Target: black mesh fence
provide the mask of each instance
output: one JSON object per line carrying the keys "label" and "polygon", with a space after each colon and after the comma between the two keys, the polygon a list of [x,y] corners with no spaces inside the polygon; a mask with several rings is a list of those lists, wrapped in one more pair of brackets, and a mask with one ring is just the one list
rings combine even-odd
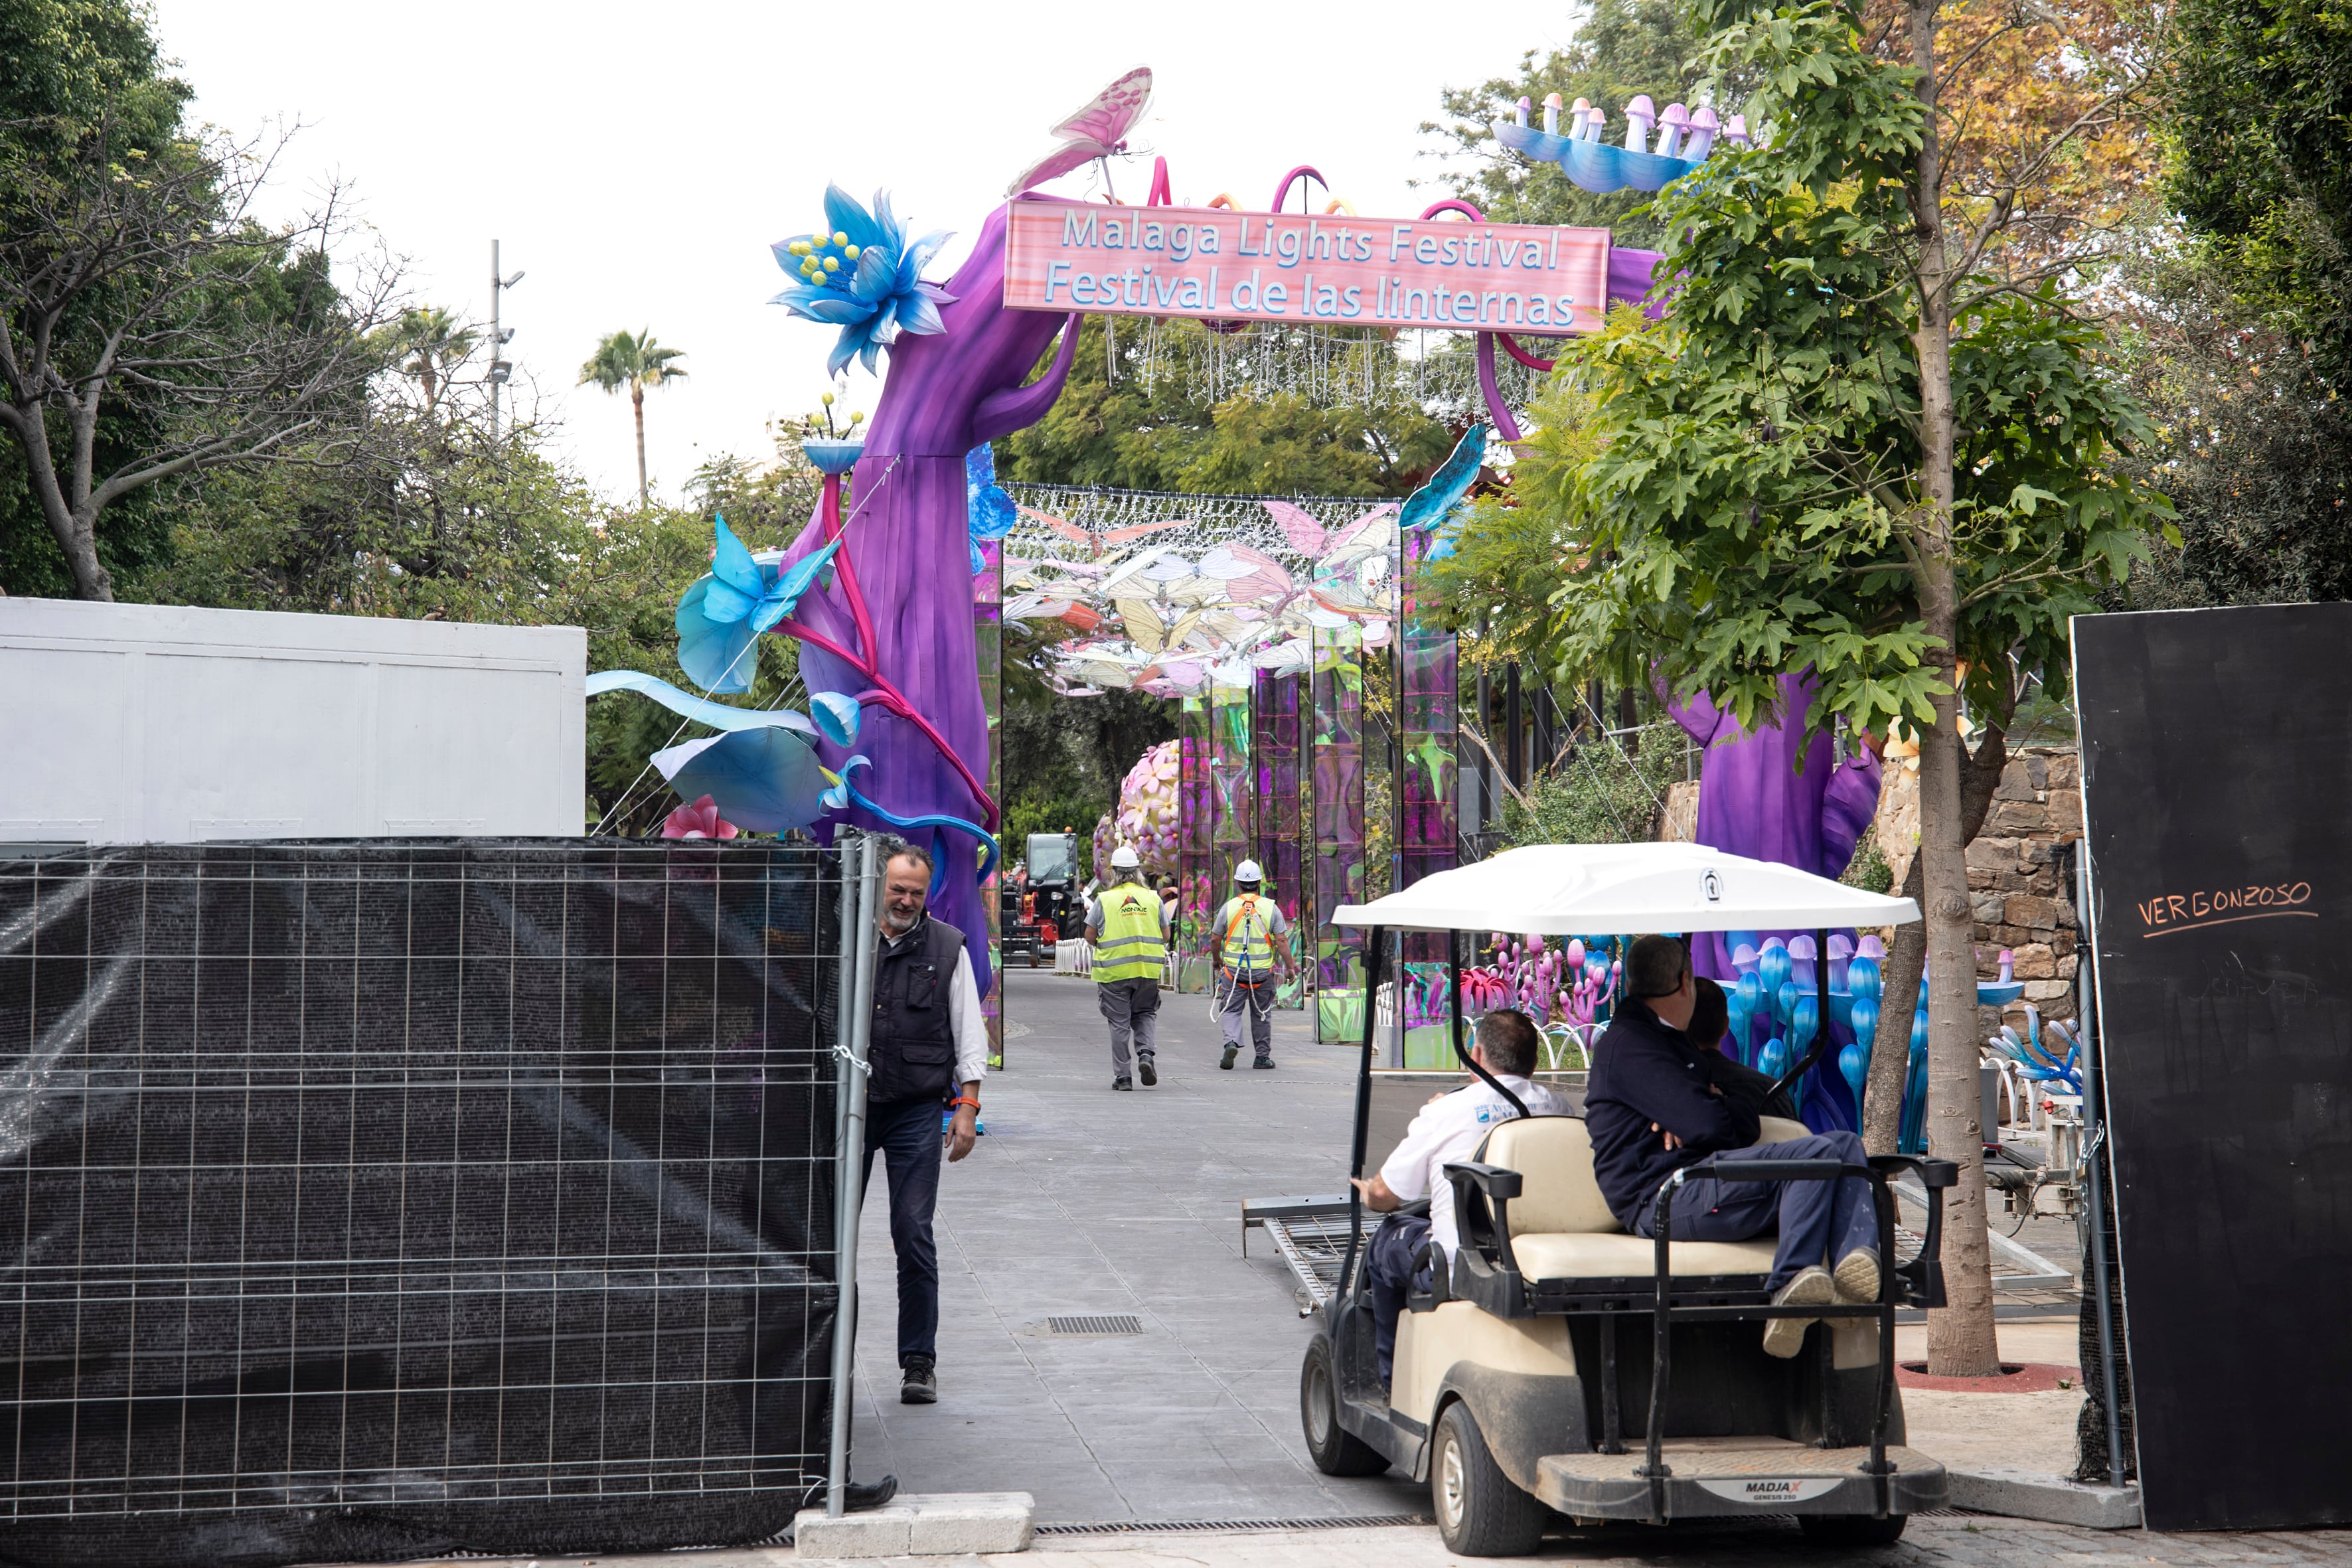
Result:
{"label": "black mesh fence", "polygon": [[750,1542],[776,1534],[823,1478],[835,1287],[832,1277],[839,878],[830,851],[784,845],[473,840],[121,847],[0,862],[0,1561],[30,1564],[243,1563],[414,1556],[459,1549],[567,1553]]}

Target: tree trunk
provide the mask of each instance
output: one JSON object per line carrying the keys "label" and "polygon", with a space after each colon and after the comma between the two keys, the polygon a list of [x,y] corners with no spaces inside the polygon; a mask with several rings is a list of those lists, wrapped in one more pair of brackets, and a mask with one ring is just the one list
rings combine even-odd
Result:
{"label": "tree trunk", "polygon": [[1940,130],[1937,116],[1936,0],[1911,0],[1907,22],[1918,94],[1927,110],[1911,199],[1916,240],[1919,323],[1914,337],[1919,373],[1920,465],[1914,532],[1923,629],[1937,645],[1928,656],[1948,689],[1933,700],[1935,721],[1920,737],[1921,858],[1929,994],[1927,1140],[1931,1152],[1959,1166],[1959,1184],[1946,1193],[1942,1255],[1948,1307],[1929,1314],[1927,1370],[1931,1375],[1983,1376],[1998,1374],[1979,1118],[1971,909],[1968,895],[1960,794],[1963,758],[1956,662],[1960,609],[1952,542],[1955,434],[1950,350],[1951,278],[1941,223]]}
{"label": "tree trunk", "polygon": [[643,410],[644,401],[642,385],[633,384],[631,387],[635,425],[637,465],[639,473],[641,510],[649,510],[649,495],[646,458]]}
{"label": "tree trunk", "polygon": [[[1882,973],[1881,1011],[1870,1057],[1862,1131],[1866,1149],[1874,1155],[1898,1152],[1902,1111],[1908,1074],[1910,1039],[1926,953],[1926,926],[1920,921],[1898,925]],[[1924,857],[1915,850],[1898,893],[1924,908]]]}
{"label": "tree trunk", "polygon": [[[1910,1033],[1926,953],[1926,927],[1923,921],[1899,926],[1884,967],[1880,1020],[1872,1047],[1864,1113],[1863,1138],[1874,1155],[1896,1152],[1908,1064]],[[2007,763],[2005,723],[1989,726],[1973,756],[1965,762],[1961,788],[1961,838],[1964,846],[1973,841],[1985,818]],[[1899,894],[1925,907],[1922,857],[1914,853]]]}
{"label": "tree trunk", "polygon": [[[26,458],[27,485],[59,545],[75,583],[78,598],[109,603],[114,599],[110,574],[101,563],[95,547],[96,508],[75,506],[68,497],[47,439],[47,427],[43,407],[36,405],[21,411],[22,426],[11,419],[9,426]],[[79,473],[75,490],[87,495],[89,475]]]}

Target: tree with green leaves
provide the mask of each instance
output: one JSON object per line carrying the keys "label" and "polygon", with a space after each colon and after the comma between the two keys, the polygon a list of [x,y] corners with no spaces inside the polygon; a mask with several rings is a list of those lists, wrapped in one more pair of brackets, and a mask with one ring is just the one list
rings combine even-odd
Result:
{"label": "tree with green leaves", "polygon": [[2352,599],[2352,22],[2341,9],[2299,3],[2231,5],[2192,0],[2177,16],[2178,63],[2164,127],[2169,154],[2165,192],[2188,229],[2186,244],[2171,226],[2149,226],[2114,295],[2120,358],[2158,432],[2133,461],[2175,501],[2181,543],[2162,549],[2130,585],[2129,602],[2143,608]]}
{"label": "tree with green leaves", "polygon": [[408,309],[386,335],[390,356],[402,374],[419,382],[428,418],[436,411],[456,369],[469,357],[479,340],[479,330],[463,324],[444,307],[424,307]]}
{"label": "tree with green leaves", "polygon": [[675,363],[686,352],[659,345],[647,329],[634,336],[624,331],[609,333],[600,342],[594,354],[582,366],[576,384],[594,384],[611,395],[626,388],[632,400],[641,507],[650,507],[645,446],[645,389],[686,377],[688,373]]}
{"label": "tree with green leaves", "polygon": [[[373,333],[390,318],[397,275],[362,252],[343,255],[344,286],[336,285],[333,250],[350,231],[333,194],[296,224],[264,226],[257,208],[283,139],[237,140],[179,124],[186,87],[162,76],[142,13],[104,0],[41,0],[0,20],[0,429],[11,438],[26,504],[50,532],[75,594],[103,600],[115,592],[102,541],[110,510],[153,487],[215,468],[277,461],[356,407],[379,363]],[[38,555],[17,547],[5,552],[37,568]]]}
{"label": "tree with green leaves", "polygon": [[[1562,372],[1595,398],[1591,431],[1539,435],[1544,442],[1598,441],[1559,512],[1572,564],[1553,596],[1553,650],[1573,670],[1606,666],[1686,695],[1704,689],[1743,721],[1911,729],[1921,752],[1920,895],[1929,979],[1931,1148],[1964,1173],[1945,1211],[1948,1310],[1930,1316],[1929,1364],[1938,1374],[1987,1375],[1997,1370],[1977,1092],[1975,960],[1966,867],[1966,780],[2000,774],[2005,730],[2027,675],[2064,690],[2067,621],[2140,557],[2163,505],[2117,470],[2117,454],[2147,434],[2140,410],[2098,362],[2099,336],[2068,310],[2049,250],[2022,247],[2073,220],[2034,179],[2095,121],[2075,117],[1987,204],[1980,181],[1948,182],[1943,86],[1966,63],[1938,56],[1936,0],[1914,0],[1900,21],[1907,58],[1881,58],[1861,12],[1832,0],[1756,6],[1751,0],[1699,0],[1709,68],[1750,73],[1759,85],[1747,110],[1764,144],[1724,152],[1655,198],[1673,310],[1659,324],[1622,311],[1602,334],[1566,350]],[[1807,712],[1778,713],[1781,676],[1809,669],[1818,685]],[[1872,1117],[1882,1105],[1877,1058],[1901,1057],[1884,1030],[1873,1054]],[[1958,728],[1964,700],[1986,738],[1971,759]]]}
{"label": "tree with green leaves", "polygon": [[2233,291],[2271,329],[2300,340],[2320,382],[2340,395],[2352,394],[2352,12],[2332,0],[2186,0],[2178,12],[2179,70],[2170,119],[2166,193],[2191,232],[2202,237]]}

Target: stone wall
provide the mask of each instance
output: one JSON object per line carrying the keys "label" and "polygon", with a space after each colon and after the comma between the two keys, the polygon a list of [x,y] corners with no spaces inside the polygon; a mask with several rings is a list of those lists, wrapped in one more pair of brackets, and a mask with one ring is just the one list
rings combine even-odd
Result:
{"label": "stone wall", "polygon": [[[2011,1007],[2021,1025],[2023,1003],[2031,1001],[2046,1018],[2073,1017],[2076,935],[2073,885],[2062,852],[2082,836],[2078,763],[2073,748],[2030,746],[2011,756],[1983,825],[1967,854],[1979,977],[1997,979],[2000,950],[2013,952],[2013,976],[2025,984],[2024,996]],[[1918,817],[1916,773],[1897,764],[1886,770],[1873,830],[1899,889],[1917,845]],[[1980,1020],[1988,1036],[1999,1029],[2000,1016],[1985,1008]]]}
{"label": "stone wall", "polygon": [[2013,977],[2024,983],[2024,997],[2050,1019],[2073,1017],[2077,956],[2071,855],[2062,853],[2082,835],[2078,757],[2072,748],[2030,747],[2010,760],[1984,823],[1967,853],[1980,977],[1995,978],[2001,949],[2013,952]]}

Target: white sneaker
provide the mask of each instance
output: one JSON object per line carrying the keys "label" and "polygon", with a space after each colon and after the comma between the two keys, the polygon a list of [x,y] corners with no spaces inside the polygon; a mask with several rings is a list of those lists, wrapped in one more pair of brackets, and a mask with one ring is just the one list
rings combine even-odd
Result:
{"label": "white sneaker", "polygon": [[[1774,1307],[1831,1304],[1837,1291],[1832,1275],[1819,1265],[1806,1267],[1772,1298]],[[1797,1355],[1803,1344],[1806,1331],[1817,1320],[1810,1318],[1775,1318],[1768,1321],[1763,1333],[1763,1348],[1767,1353],[1784,1360]]]}
{"label": "white sneaker", "polygon": [[1838,1297],[1842,1302],[1852,1304],[1874,1304],[1879,1300],[1881,1279],[1877,1254],[1873,1248],[1855,1248],[1838,1262],[1833,1276]]}

